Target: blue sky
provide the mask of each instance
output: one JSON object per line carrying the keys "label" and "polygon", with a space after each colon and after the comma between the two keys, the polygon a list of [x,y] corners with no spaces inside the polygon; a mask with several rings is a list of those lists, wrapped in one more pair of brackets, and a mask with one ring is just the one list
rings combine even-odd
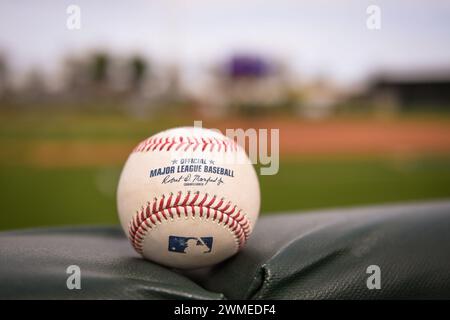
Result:
{"label": "blue sky", "polygon": [[[405,70],[435,68],[450,68],[450,1],[403,0],[377,1],[355,0],[332,1],[252,0],[241,1],[233,0],[136,0],[132,1],[92,0],[65,1],[57,0],[3,0],[0,4],[0,49],[5,51],[16,69],[23,70],[36,66],[51,71],[64,55],[77,54],[88,49],[105,48],[117,53],[139,52],[156,61],[179,63],[187,73],[195,74],[231,53],[244,51],[259,52],[276,57],[292,67],[292,72],[304,78],[326,76],[344,83],[350,83],[366,77],[368,73],[383,69]],[[66,28],[66,8],[70,3],[81,6],[82,30],[70,31]],[[382,28],[378,31],[371,31],[366,28],[366,7],[372,4],[380,6],[382,13]]]}

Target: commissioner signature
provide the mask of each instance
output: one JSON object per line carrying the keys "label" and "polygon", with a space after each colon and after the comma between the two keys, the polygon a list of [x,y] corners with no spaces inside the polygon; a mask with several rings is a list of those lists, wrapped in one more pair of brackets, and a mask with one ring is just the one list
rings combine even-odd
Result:
{"label": "commissioner signature", "polygon": [[196,174],[192,175],[193,174],[188,174],[186,175],[178,175],[180,176],[172,175],[166,175],[163,179],[161,183],[164,184],[182,183],[186,185],[194,184],[197,185],[202,185],[215,184],[218,186],[224,184],[223,178],[218,176],[212,177],[214,176]]}

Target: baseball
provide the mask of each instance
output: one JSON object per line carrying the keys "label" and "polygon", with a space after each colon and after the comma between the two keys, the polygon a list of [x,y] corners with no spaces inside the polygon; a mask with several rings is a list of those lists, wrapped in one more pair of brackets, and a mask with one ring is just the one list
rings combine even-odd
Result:
{"label": "baseball", "polygon": [[214,130],[191,127],[183,127],[163,131],[141,142],[130,155],[121,173],[117,193],[117,204],[120,221],[123,229],[128,236],[134,249],[145,258],[166,266],[178,268],[197,268],[216,264],[232,256],[244,246],[251,233],[259,214],[260,198],[258,178],[250,160],[247,156],[244,149],[233,140]]}

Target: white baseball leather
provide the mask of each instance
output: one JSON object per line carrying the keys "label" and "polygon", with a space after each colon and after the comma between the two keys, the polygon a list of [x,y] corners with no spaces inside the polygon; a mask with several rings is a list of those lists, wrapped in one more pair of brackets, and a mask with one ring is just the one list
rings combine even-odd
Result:
{"label": "white baseball leather", "polygon": [[120,221],[134,248],[146,258],[164,265],[179,268],[196,268],[215,264],[235,254],[246,242],[258,217],[260,205],[259,183],[254,169],[244,150],[232,140],[215,131],[200,128],[184,127],[163,131],[141,142],[130,155],[123,169],[119,182],[117,194],[117,202]]}

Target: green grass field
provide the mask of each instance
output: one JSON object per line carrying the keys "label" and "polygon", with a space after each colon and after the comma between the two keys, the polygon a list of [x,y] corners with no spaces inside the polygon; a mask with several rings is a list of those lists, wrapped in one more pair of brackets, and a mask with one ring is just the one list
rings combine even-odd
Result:
{"label": "green grass field", "polygon": [[[47,146],[47,142],[67,144],[80,143],[82,151],[86,142],[107,143],[118,143],[133,144],[154,132],[172,126],[191,123],[187,120],[174,120],[142,121],[113,116],[108,117],[69,115],[62,116],[22,115],[0,115],[0,213],[0,230],[40,226],[86,224],[109,224],[118,222],[115,201],[115,191],[122,164],[122,155],[112,160],[102,154],[82,155],[90,159],[101,159],[101,164],[65,165],[64,161],[69,161],[67,154],[62,154],[60,159],[50,157],[55,165],[35,161],[35,147]],[[432,154],[401,157],[392,155],[364,156],[289,156],[281,154],[280,172],[273,176],[260,176],[262,199],[262,214],[284,211],[388,203],[446,198],[450,198],[450,153]]]}
{"label": "green grass field", "polygon": [[[351,206],[357,205],[443,198],[450,197],[450,157],[441,157],[399,161],[375,159],[340,159],[292,160],[283,162],[277,175],[260,177],[262,198],[262,210],[263,214],[288,210],[299,210],[315,208]],[[14,167],[0,167],[0,190],[2,197],[0,204],[0,229],[8,229],[38,226],[118,223],[115,204],[115,189],[121,167],[46,168]]]}

